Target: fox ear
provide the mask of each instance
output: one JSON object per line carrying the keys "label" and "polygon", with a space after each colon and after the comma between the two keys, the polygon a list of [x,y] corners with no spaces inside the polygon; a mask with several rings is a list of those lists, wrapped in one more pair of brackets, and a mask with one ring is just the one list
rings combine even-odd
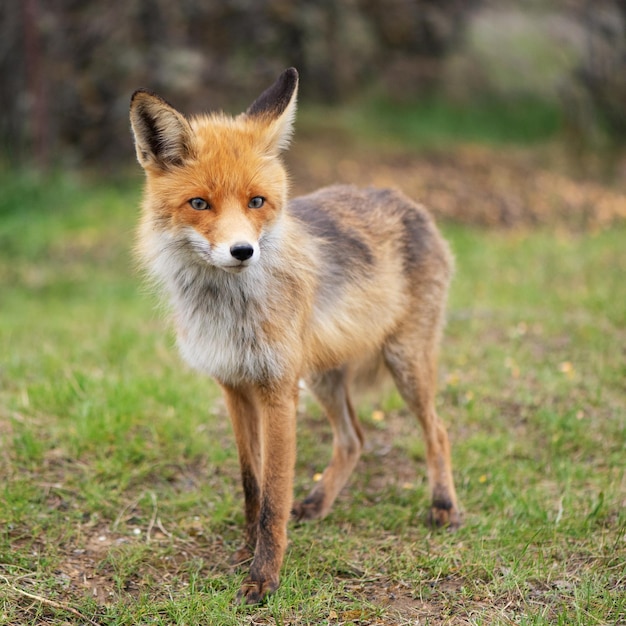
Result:
{"label": "fox ear", "polygon": [[267,89],[250,105],[246,112],[247,116],[258,120],[266,125],[268,129],[268,147],[271,151],[280,152],[288,147],[293,130],[293,123],[295,118],[298,82],[298,71],[294,68],[287,68],[278,78],[276,82]]}
{"label": "fox ear", "polygon": [[164,100],[152,92],[141,89],[135,92],[131,99],[130,118],[138,160],[142,167],[147,168],[154,166],[160,169],[167,169],[171,166],[181,166],[190,152],[191,130],[187,121],[183,115],[178,112]]}

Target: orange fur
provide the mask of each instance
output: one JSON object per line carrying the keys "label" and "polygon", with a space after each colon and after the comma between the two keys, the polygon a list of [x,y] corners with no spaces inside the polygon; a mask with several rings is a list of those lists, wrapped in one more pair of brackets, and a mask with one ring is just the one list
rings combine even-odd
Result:
{"label": "orange fur", "polygon": [[[285,547],[288,516],[306,519],[324,517],[358,461],[364,439],[348,394],[351,382],[374,363],[384,363],[424,430],[427,447],[427,464],[432,497],[431,520],[439,525],[457,526],[459,521],[447,435],[435,412],[436,360],[452,263],[448,249],[427,212],[397,191],[333,186],[287,203],[287,175],[279,156],[291,136],[298,76],[293,69],[287,71],[240,116],[208,115],[187,119],[154,94],[141,90],[132,97],[131,118],[138,158],[146,172],[146,185],[137,251],[148,272],[166,291],[173,311],[180,350],[187,363],[215,378],[223,388],[237,441],[246,503],[245,543],[234,559],[253,559],[240,595],[251,604],[276,589]],[[322,478],[304,501],[292,506],[293,467],[295,460],[295,416],[298,382],[303,377],[329,416],[334,436],[332,459]]]}

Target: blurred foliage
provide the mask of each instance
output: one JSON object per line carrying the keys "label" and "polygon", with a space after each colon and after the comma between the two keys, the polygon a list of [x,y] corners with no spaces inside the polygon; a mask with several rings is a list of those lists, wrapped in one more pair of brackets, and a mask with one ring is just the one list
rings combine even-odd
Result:
{"label": "blurred foliage", "polygon": [[373,94],[406,107],[426,98],[454,101],[457,106],[476,106],[493,99],[517,102],[545,101],[559,109],[564,131],[577,148],[596,147],[604,142],[621,144],[626,138],[626,4],[621,0],[552,0],[545,2],[470,0],[184,0],[114,0],[105,3],[92,0],[25,0],[0,3],[0,139],[4,156],[11,162],[74,166],[126,162],[132,158],[127,117],[129,95],[140,85],[157,91],[186,113],[217,108],[240,110],[286,66],[293,65],[300,69],[303,101],[336,104]]}
{"label": "blurred foliage", "polygon": [[376,141],[393,140],[417,149],[443,148],[465,143],[481,143],[491,145],[516,144],[521,145],[538,143],[560,132],[561,112],[556,105],[537,98],[523,97],[512,99],[477,97],[468,102],[460,103],[440,95],[422,97],[419,101],[399,102],[383,97],[371,97],[362,102],[352,103],[334,108],[334,115],[345,129]]}

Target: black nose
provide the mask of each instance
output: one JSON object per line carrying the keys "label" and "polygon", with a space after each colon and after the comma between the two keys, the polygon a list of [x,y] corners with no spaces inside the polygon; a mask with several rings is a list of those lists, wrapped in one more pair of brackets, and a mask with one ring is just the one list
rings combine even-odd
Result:
{"label": "black nose", "polygon": [[230,249],[231,256],[240,261],[245,261],[252,257],[254,253],[253,247],[248,243],[237,243],[232,245]]}

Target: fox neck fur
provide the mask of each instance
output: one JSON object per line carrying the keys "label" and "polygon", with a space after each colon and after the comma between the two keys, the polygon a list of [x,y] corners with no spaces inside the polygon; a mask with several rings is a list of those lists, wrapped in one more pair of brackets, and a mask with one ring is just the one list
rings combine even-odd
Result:
{"label": "fox neck fur", "polygon": [[176,234],[156,230],[148,218],[142,227],[144,252],[150,259],[147,263],[151,275],[168,291],[176,324],[178,345],[184,359],[192,366],[214,377],[220,382],[235,385],[245,381],[265,383],[282,379],[287,372],[296,373],[299,367],[299,356],[293,347],[302,344],[303,327],[312,303],[316,283],[314,251],[293,219],[284,213],[259,239],[260,257],[257,263],[236,274],[230,273],[206,263],[197,253],[184,230]]}

